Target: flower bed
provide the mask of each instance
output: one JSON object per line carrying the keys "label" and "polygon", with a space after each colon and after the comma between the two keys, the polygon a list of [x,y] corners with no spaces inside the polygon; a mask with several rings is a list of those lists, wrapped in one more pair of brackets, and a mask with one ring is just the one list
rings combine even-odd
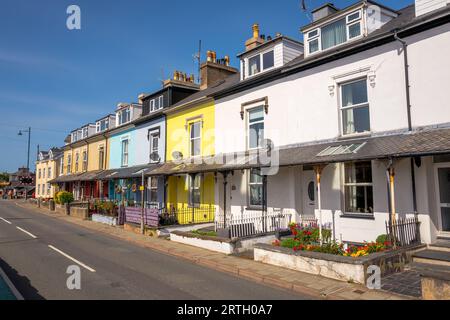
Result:
{"label": "flower bed", "polygon": [[391,244],[386,241],[382,243],[376,242],[369,243],[359,246],[354,245],[346,246],[343,244],[339,244],[331,240],[331,230],[323,229],[322,234],[323,241],[320,245],[319,229],[316,227],[304,226],[297,224],[291,224],[290,227],[291,232],[295,238],[290,238],[280,241],[278,240],[273,243],[274,246],[289,248],[295,251],[307,251],[324,253],[355,258],[369,255],[374,253],[386,251],[391,249]]}

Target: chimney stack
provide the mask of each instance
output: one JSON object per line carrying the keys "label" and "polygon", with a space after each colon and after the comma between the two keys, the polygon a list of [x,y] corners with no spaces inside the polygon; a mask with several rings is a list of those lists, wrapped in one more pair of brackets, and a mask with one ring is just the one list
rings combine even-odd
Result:
{"label": "chimney stack", "polygon": [[259,26],[258,24],[254,24],[252,27],[253,33],[253,37],[249,39],[245,42],[246,51],[250,50],[264,43],[265,41],[260,36],[260,31]]}
{"label": "chimney stack", "polygon": [[340,10],[334,6],[335,5],[331,3],[327,3],[323,5],[313,10],[312,9],[313,22],[314,22],[321,19],[338,11]]}
{"label": "chimney stack", "polygon": [[223,79],[233,74],[238,73],[238,70],[230,66],[230,58],[227,54],[223,59],[217,59],[217,55],[215,51],[207,51],[207,57],[206,62],[202,63],[200,68],[201,80],[200,88],[201,90],[205,89]]}

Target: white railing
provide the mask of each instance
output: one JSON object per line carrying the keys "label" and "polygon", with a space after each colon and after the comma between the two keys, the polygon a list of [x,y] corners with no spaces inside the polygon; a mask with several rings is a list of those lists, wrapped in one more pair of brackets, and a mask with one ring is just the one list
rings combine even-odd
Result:
{"label": "white railing", "polygon": [[215,224],[216,230],[228,228],[230,231],[231,238],[238,238],[256,235],[266,234],[282,230],[287,230],[292,220],[292,214],[281,211],[272,210],[268,212],[258,211],[245,211],[247,212],[237,214],[227,213],[225,217],[221,213],[216,217]]}

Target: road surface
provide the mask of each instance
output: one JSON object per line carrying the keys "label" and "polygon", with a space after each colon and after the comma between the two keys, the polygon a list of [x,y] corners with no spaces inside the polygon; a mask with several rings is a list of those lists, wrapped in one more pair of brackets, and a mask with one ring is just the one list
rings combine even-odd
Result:
{"label": "road surface", "polygon": [[[262,299],[266,300],[287,299],[310,299],[298,294],[269,287],[207,268],[117,239],[102,233],[97,233],[66,221],[17,206],[15,202],[0,200],[0,266],[5,272],[25,299],[140,299],[221,300]],[[81,272],[81,290],[69,290],[67,286],[67,268],[73,265],[78,266]]]}

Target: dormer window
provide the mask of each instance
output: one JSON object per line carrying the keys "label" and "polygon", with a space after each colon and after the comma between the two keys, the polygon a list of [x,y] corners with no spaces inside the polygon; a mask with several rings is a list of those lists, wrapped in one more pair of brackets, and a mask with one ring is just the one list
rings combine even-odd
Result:
{"label": "dormer window", "polygon": [[266,52],[258,54],[248,59],[248,64],[249,76],[252,76],[257,74],[261,72],[261,71],[265,71],[274,67],[274,50],[271,50]]}
{"label": "dormer window", "polygon": [[332,48],[339,45],[362,36],[362,11],[358,10],[347,15],[333,22],[308,32],[306,35],[308,46],[308,53],[311,54]]}
{"label": "dormer window", "polygon": [[83,139],[88,137],[88,132],[89,134],[88,127],[85,127],[84,129],[83,127],[82,134]]}
{"label": "dormer window", "polygon": [[118,112],[118,124],[121,125],[128,123],[131,119],[130,108],[125,108],[119,111]]}
{"label": "dormer window", "polygon": [[108,118],[101,120],[96,123],[96,132],[98,133],[103,132],[109,129],[109,118]]}
{"label": "dormer window", "polygon": [[155,112],[163,108],[164,106],[164,102],[163,95],[162,95],[158,97],[150,100],[150,112]]}

